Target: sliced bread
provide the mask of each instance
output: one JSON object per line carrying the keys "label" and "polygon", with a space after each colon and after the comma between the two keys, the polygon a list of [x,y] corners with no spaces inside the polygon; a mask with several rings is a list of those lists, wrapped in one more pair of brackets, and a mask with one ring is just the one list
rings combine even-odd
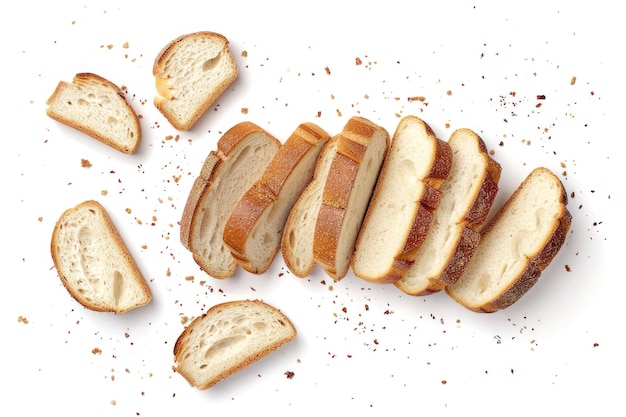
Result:
{"label": "sliced bread", "polygon": [[60,81],[53,93],[46,102],[48,106],[46,110],[47,115],[53,119],[77,130],[123,153],[134,153],[141,142],[141,130],[138,116],[126,99],[124,93],[116,84],[98,75],[91,73],[79,73],[73,78],[72,82]]}
{"label": "sliced bread", "polygon": [[201,390],[205,390],[269,354],[294,339],[297,333],[295,328],[286,315],[274,307],[259,300],[238,300],[215,305],[204,314],[194,319],[189,326],[185,328],[176,341],[174,348],[175,371],[185,378],[190,385]]}
{"label": "sliced bread", "polygon": [[200,173],[194,181],[183,210],[180,227],[181,242],[192,254],[195,261],[205,272],[216,278],[229,278],[236,272],[237,262],[223,240],[224,227],[232,211],[244,194],[261,176],[282,145],[279,140],[254,123],[246,121],[235,125],[225,132],[218,142],[217,150],[211,151],[205,160]]}
{"label": "sliced bread", "polygon": [[390,142],[389,134],[385,129],[362,117],[352,117],[345,125],[338,137],[337,151],[331,163],[322,194],[322,200],[318,213],[314,235],[314,259],[333,280],[340,280],[347,274],[355,247],[355,243]]}
{"label": "sliced bread", "polygon": [[472,311],[493,312],[509,307],[520,299],[538,280],[542,272],[552,261],[564,244],[571,222],[572,217],[566,206],[568,201],[567,195],[561,182],[555,174],[546,168],[540,167],[532,171],[485,227],[478,245],[469,263],[459,278],[454,284],[446,286],[446,292],[456,301]]}
{"label": "sliced bread", "polygon": [[500,165],[491,158],[482,139],[470,129],[457,129],[451,136],[448,143],[452,150],[452,163],[450,172],[440,189],[442,193],[440,204],[434,212],[434,218],[430,229],[407,274],[400,280],[396,282],[396,286],[406,293],[412,295],[424,295],[439,291],[446,285],[453,284],[467,265],[480,239],[479,229],[485,222],[497,194],[501,170]]}
{"label": "sliced bread", "polygon": [[74,299],[86,308],[96,311],[120,314],[147,304],[151,301],[151,292],[130,253],[104,207],[97,201],[87,200],[63,212],[54,226],[51,241],[51,251],[53,262],[63,285]]}
{"label": "sliced bread", "polygon": [[297,277],[304,278],[311,274],[315,265],[313,249],[314,237],[317,215],[322,202],[322,194],[330,168],[331,164],[337,151],[338,140],[336,136],[326,142],[317,160],[313,177],[292,208],[286,221],[281,242],[281,252],[286,266]]}
{"label": "sliced bread", "polygon": [[189,130],[236,78],[238,74],[238,68],[229,47],[228,39],[219,33],[203,31],[183,35],[173,40],[166,45],[155,58],[153,72],[155,79],[157,95],[154,100],[155,106],[176,129],[183,131]]}
{"label": "sliced bread", "polygon": [[452,161],[451,149],[448,143],[438,139],[428,124],[414,116],[407,116],[400,121],[393,136],[390,149],[385,159],[370,203],[356,242],[352,263],[352,268],[356,276],[374,283],[392,283],[402,278],[413,263],[416,255],[428,232],[433,218],[433,210],[439,205],[440,195],[439,188],[448,175]]}
{"label": "sliced bread", "polygon": [[286,220],[294,204],[312,178],[316,162],[322,148],[329,138],[328,134],[318,126],[312,123],[300,124],[281,147],[263,174],[244,195],[235,206],[224,227],[224,241],[240,265],[250,273],[261,274],[268,270],[280,248],[282,234]]}

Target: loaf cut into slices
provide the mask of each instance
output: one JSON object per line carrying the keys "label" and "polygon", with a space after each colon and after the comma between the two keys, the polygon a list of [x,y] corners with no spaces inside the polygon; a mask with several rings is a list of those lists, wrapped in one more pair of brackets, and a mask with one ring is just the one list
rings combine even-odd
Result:
{"label": "loaf cut into slices", "polygon": [[155,59],[153,69],[157,94],[154,101],[156,107],[177,130],[188,131],[226,89],[231,85],[238,75],[238,68],[229,47],[228,39],[219,33],[203,31],[183,35],[169,42],[160,52]]}
{"label": "loaf cut into slices", "polygon": [[300,124],[281,147],[261,177],[256,181],[235,206],[224,227],[224,241],[237,261],[243,268],[252,273],[261,274],[268,270],[280,249],[282,233],[288,216],[294,204],[312,178],[316,162],[322,148],[329,138],[328,134],[318,126],[312,123]]}
{"label": "loaf cut into slices", "polygon": [[336,136],[326,142],[317,160],[313,177],[292,208],[286,222],[281,241],[281,252],[286,266],[297,277],[304,278],[310,275],[315,265],[313,249],[315,229],[318,214],[322,201],[322,195],[331,164],[337,151],[338,137]]}
{"label": "loaf cut into slices", "polygon": [[431,224],[435,208],[439,205],[440,197],[439,188],[448,175],[452,161],[451,149],[448,143],[438,139],[428,124],[414,116],[406,116],[398,124],[385,160],[357,240],[352,261],[352,268],[356,276],[374,283],[393,283],[403,277],[413,263],[417,252],[425,239]]}
{"label": "loaf cut into slices", "polygon": [[475,252],[461,276],[454,284],[446,286],[446,291],[452,298],[465,307],[473,311],[484,312],[494,312],[509,307],[520,299],[538,280],[542,272],[552,261],[564,244],[571,222],[572,217],[567,208],[567,195],[561,182],[555,174],[546,168],[540,167],[533,170],[510,197],[485,228]]}
{"label": "loaf cut into slices", "polygon": [[175,370],[186,379],[191,386],[203,390],[207,389],[226,378],[273,352],[294,339],[297,333],[295,328],[286,315],[274,307],[260,300],[238,300],[215,305],[203,315],[196,318],[179,336],[174,347]]}
{"label": "loaf cut into slices", "polygon": [[440,188],[442,195],[440,203],[434,213],[432,225],[407,274],[400,280],[396,282],[396,286],[406,293],[412,295],[425,295],[440,291],[445,285],[454,284],[466,266],[480,241],[480,230],[487,218],[498,191],[498,184],[502,168],[489,154],[483,141],[476,133],[469,129],[464,128],[454,131],[448,142],[452,150],[452,163],[449,175]]}
{"label": "loaf cut into slices", "polygon": [[218,141],[217,149],[209,153],[190,191],[182,215],[180,228],[181,242],[191,252],[196,263],[211,276],[222,279],[231,277],[236,272],[237,262],[223,240],[224,227],[232,211],[244,194],[261,176],[280,148],[281,142],[265,130],[252,122],[245,121],[231,127]]}
{"label": "loaf cut into slices", "polygon": [[130,154],[135,152],[141,141],[141,130],[138,116],[126,99],[124,93],[116,84],[98,75],[91,73],[79,73],[73,78],[72,82],[60,81],[52,94],[46,102],[48,106],[46,110],[47,115],[53,119],[77,130],[121,152]]}
{"label": "loaf cut into slices", "polygon": [[54,226],[51,241],[51,251],[53,262],[61,281],[72,297],[86,308],[96,311],[120,314],[147,304],[151,301],[151,291],[117,230],[104,207],[97,201],[87,200],[63,212]]}
{"label": "loaf cut into slices", "polygon": [[333,280],[340,280],[347,274],[355,247],[355,243],[389,145],[390,140],[388,132],[383,128],[362,117],[352,117],[344,127],[338,138],[337,151],[332,161],[322,194],[322,200],[318,213],[314,235],[314,259]]}

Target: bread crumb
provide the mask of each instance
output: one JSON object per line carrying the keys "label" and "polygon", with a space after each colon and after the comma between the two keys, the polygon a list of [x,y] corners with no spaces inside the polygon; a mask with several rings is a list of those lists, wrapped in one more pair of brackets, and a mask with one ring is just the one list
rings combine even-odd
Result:
{"label": "bread crumb", "polygon": [[576,82],[576,76],[572,76],[571,80],[570,81],[570,85],[574,85]]}
{"label": "bread crumb", "polygon": [[362,61],[358,56],[355,61],[356,63],[356,65],[362,65]]}
{"label": "bread crumb", "polygon": [[93,353],[91,354],[98,355],[102,354],[102,350],[100,348],[96,347],[97,348],[93,348],[91,352]]}
{"label": "bread crumb", "polygon": [[28,319],[25,317],[20,315],[18,318],[18,322],[25,324],[28,324]]}
{"label": "bread crumb", "polygon": [[247,57],[248,56],[248,52],[245,50],[241,52],[241,56],[243,57]]}
{"label": "bread crumb", "polygon": [[91,167],[92,165],[90,161],[86,159],[81,159],[81,165],[82,167],[87,168]]}
{"label": "bread crumb", "polygon": [[325,69],[326,72],[329,76],[331,73],[331,72],[328,66],[326,66]]}
{"label": "bread crumb", "polygon": [[287,379],[292,379],[294,377],[295,373],[292,371],[286,371],[284,374],[286,375]]}
{"label": "bread crumb", "polygon": [[242,109],[241,107],[241,113],[244,114],[248,114],[248,110],[249,112],[248,108],[243,107]]}

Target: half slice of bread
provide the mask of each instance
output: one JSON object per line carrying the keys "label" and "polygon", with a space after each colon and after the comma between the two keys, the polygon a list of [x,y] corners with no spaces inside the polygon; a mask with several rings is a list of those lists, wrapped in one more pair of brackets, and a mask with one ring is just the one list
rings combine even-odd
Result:
{"label": "half slice of bread", "polygon": [[51,253],[54,264],[61,281],[72,297],[86,308],[97,311],[121,314],[151,302],[151,292],[141,273],[104,207],[97,201],[87,200],[63,212],[54,227],[51,240]]}
{"label": "half slice of bread", "polygon": [[396,282],[396,286],[406,293],[412,295],[424,295],[439,291],[446,285],[454,283],[467,265],[480,239],[479,230],[486,220],[498,191],[498,184],[501,172],[501,166],[490,157],[482,139],[469,129],[457,129],[447,141],[453,153],[451,169],[448,177],[441,187],[442,196],[440,204],[434,212],[433,222],[424,242],[407,274],[400,280]]}
{"label": "half slice of bread", "polygon": [[281,147],[263,174],[244,195],[234,208],[225,225],[224,232],[224,241],[240,265],[250,273],[261,274],[268,270],[280,248],[282,234],[286,220],[294,204],[312,178],[316,162],[322,148],[329,138],[328,134],[318,126],[312,123],[300,124]]}
{"label": "half slice of bread", "polygon": [[184,377],[190,385],[201,390],[207,389],[226,378],[264,357],[294,339],[297,333],[295,328],[286,315],[274,307],[259,300],[238,300],[215,305],[203,315],[196,318],[184,330],[177,339],[174,348],[175,371]]}
{"label": "half slice of bread", "polygon": [[183,35],[169,42],[156,57],[153,66],[153,74],[155,78],[157,95],[153,101],[156,107],[177,130],[188,131],[236,78],[238,74],[238,68],[229,47],[228,39],[221,34],[203,31]]}
{"label": "half slice of bread", "polygon": [[322,194],[322,199],[316,222],[313,247],[315,261],[335,280],[340,280],[347,274],[355,247],[355,243],[390,142],[389,134],[385,129],[362,117],[352,117],[344,127],[338,138],[337,151],[331,163]]}
{"label": "half slice of bread", "polygon": [[338,137],[336,136],[327,141],[318,158],[313,177],[292,208],[286,222],[281,241],[281,252],[287,268],[296,276],[300,278],[305,278],[311,273],[315,265],[313,249],[315,228],[318,214],[322,201],[322,194],[330,169],[331,164],[337,151]]}
{"label": "half slice of bread", "polygon": [[98,75],[91,73],[78,73],[70,83],[61,80],[53,93],[46,102],[48,106],[46,110],[47,115],[53,119],[73,128],[123,153],[134,153],[141,142],[141,130],[138,116],[126,99],[123,91],[114,83]]}
{"label": "half slice of bread", "polygon": [[440,197],[439,188],[448,175],[452,161],[452,154],[449,144],[438,139],[428,124],[414,116],[407,116],[400,121],[395,132],[358,237],[352,261],[352,268],[355,275],[370,282],[381,283],[392,283],[403,277],[413,263],[417,252],[425,239],[431,224],[435,208],[439,205]]}
{"label": "half slice of bread", "polygon": [[205,160],[203,166],[190,191],[182,215],[180,229],[181,241],[186,248],[191,251],[195,261],[205,272],[216,278],[229,278],[235,273],[237,266],[236,260],[223,240],[224,227],[232,211],[244,194],[261,176],[280,148],[281,142],[256,124],[246,121],[231,127],[218,141],[217,150],[211,151]]}
{"label": "half slice of bread", "polygon": [[571,215],[567,208],[567,195],[561,182],[555,174],[546,168],[540,167],[533,170],[510,197],[485,228],[475,252],[461,276],[454,284],[446,286],[446,291],[453,299],[470,310],[484,312],[493,312],[509,307],[520,299],[538,280],[542,272],[552,261],[564,243],[571,223]]}

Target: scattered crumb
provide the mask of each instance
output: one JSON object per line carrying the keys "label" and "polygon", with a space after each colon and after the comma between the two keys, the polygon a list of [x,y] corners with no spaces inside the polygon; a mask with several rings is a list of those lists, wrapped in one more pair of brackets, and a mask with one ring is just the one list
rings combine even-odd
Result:
{"label": "scattered crumb", "polygon": [[82,167],[87,168],[91,167],[92,165],[90,161],[86,159],[81,159],[81,165]]}
{"label": "scattered crumb", "polygon": [[356,65],[362,65],[362,61],[358,56],[355,61],[356,63]]}
{"label": "scattered crumb", "polygon": [[25,324],[28,324],[28,319],[25,317],[20,315],[18,318],[18,322]]}
{"label": "scattered crumb", "polygon": [[286,375],[287,379],[292,379],[294,377],[295,373],[292,371],[286,371],[284,374]]}
{"label": "scattered crumb", "polygon": [[93,353],[91,354],[98,355],[102,354],[102,350],[100,348],[96,347],[97,348],[93,348],[91,352]]}

